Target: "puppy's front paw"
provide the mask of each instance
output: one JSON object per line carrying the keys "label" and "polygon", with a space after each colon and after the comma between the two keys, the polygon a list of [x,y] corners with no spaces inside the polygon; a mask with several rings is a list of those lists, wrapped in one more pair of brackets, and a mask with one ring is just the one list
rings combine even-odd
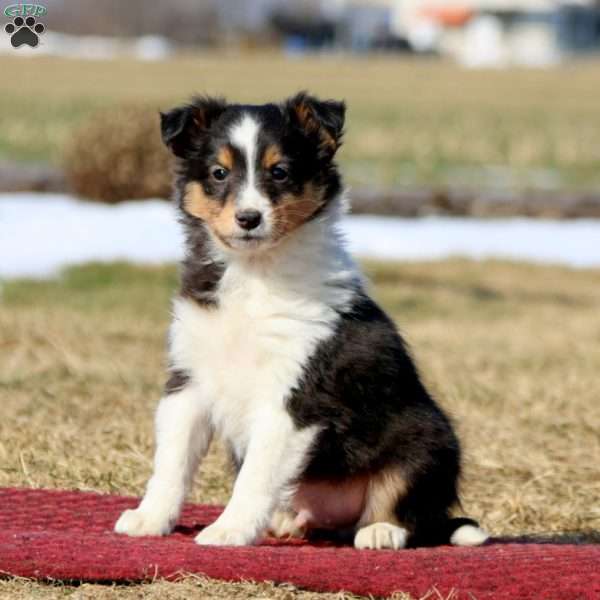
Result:
{"label": "puppy's front paw", "polygon": [[125,534],[131,536],[155,536],[166,535],[172,530],[173,524],[171,520],[163,518],[138,508],[126,510],[122,513],[115,525],[114,531],[121,534]]}
{"label": "puppy's front paw", "polygon": [[354,540],[354,547],[360,549],[400,549],[405,547],[407,541],[408,533],[406,529],[386,522],[378,522],[362,528],[357,531]]}
{"label": "puppy's front paw", "polygon": [[195,538],[195,542],[200,545],[227,546],[240,546],[251,545],[257,540],[253,531],[249,533],[241,529],[231,528],[216,522],[201,531]]}

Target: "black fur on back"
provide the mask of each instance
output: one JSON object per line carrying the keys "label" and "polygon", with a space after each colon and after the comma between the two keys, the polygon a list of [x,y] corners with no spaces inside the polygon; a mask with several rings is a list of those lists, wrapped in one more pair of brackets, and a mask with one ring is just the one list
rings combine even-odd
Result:
{"label": "black fur on back", "polygon": [[336,480],[363,473],[372,473],[389,466],[398,467],[408,487],[407,492],[396,507],[397,519],[412,531],[412,543],[424,544],[447,543],[450,535],[457,525],[449,523],[449,510],[457,501],[457,482],[460,472],[460,452],[459,443],[448,418],[436,404],[424,386],[403,340],[388,317],[368,296],[360,292],[351,308],[340,315],[340,321],[332,336],[320,344],[305,369],[303,377],[289,399],[288,408],[298,428],[317,424],[323,427],[302,478]]}

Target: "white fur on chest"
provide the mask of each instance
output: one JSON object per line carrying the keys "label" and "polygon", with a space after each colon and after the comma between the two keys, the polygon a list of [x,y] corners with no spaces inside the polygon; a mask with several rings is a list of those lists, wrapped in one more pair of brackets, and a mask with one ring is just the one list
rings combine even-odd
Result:
{"label": "white fur on chest", "polygon": [[271,410],[280,409],[289,391],[299,379],[302,369],[318,342],[331,334],[336,313],[327,307],[275,296],[268,288],[254,282],[221,301],[218,310],[199,308],[192,300],[180,299],[175,302],[175,319],[172,330],[172,355],[177,366],[191,373],[203,396],[200,400],[209,403],[214,426],[227,439],[246,437],[244,433],[251,428],[253,420]]}
{"label": "white fur on chest", "polygon": [[318,250],[310,245],[287,248],[287,255],[275,263],[231,261],[218,288],[218,308],[205,308],[188,299],[178,298],[174,304],[174,319],[171,331],[171,359],[175,367],[191,373],[193,382],[199,389],[199,399],[209,411],[216,431],[242,455],[255,424],[282,414],[291,389],[298,383],[304,367],[320,342],[333,334],[339,314],[338,310],[348,303],[353,293],[349,286],[339,285],[357,277],[344,253],[323,247],[319,256],[310,255]]}

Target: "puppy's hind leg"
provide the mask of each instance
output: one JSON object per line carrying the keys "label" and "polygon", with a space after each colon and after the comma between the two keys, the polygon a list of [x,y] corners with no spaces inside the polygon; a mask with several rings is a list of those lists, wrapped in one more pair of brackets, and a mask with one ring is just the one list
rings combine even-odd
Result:
{"label": "puppy's hind leg", "polygon": [[144,498],[137,509],[124,511],[114,527],[116,532],[132,536],[153,535],[164,535],[171,531],[180,513],[181,508],[199,462],[206,454],[212,435],[212,430],[206,415],[202,410],[200,391],[190,383],[185,387],[165,396],[159,404],[156,415],[156,449],[154,463],[154,472],[148,483]]}
{"label": "puppy's hind leg", "polygon": [[399,499],[406,491],[406,484],[398,466],[385,468],[371,477],[368,486],[365,507],[358,523],[354,539],[354,546],[359,549],[400,549],[406,547],[409,531],[398,520],[395,513],[395,509]]}

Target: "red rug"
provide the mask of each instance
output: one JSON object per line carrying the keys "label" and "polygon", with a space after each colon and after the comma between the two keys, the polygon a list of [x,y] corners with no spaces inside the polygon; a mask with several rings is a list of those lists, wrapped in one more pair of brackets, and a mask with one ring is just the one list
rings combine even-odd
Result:
{"label": "red rug", "polygon": [[347,590],[359,594],[384,596],[396,591],[406,591],[419,598],[435,587],[444,598],[454,591],[454,599],[570,599],[598,600],[600,596],[600,544],[573,545],[493,542],[481,548],[458,548],[448,547],[395,551],[359,551],[349,547],[268,540],[260,546],[247,548],[203,548],[193,543],[195,533],[218,516],[220,508],[208,506],[187,505],[175,533],[166,537],[131,538],[114,534],[111,529],[122,510],[137,505],[138,499],[89,493],[44,490],[0,489],[0,572],[27,577],[68,581],[132,582],[161,577],[175,579],[188,572],[220,579],[289,582],[299,587],[319,591]]}

